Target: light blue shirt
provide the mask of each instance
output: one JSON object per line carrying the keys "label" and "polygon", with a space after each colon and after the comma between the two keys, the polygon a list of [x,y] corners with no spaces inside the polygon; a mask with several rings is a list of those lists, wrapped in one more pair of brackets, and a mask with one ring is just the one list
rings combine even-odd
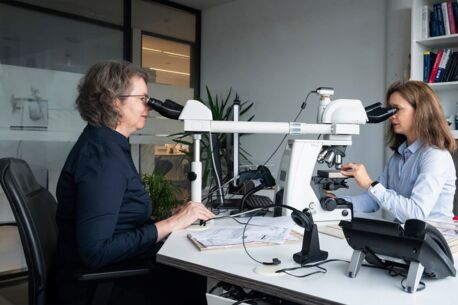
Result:
{"label": "light blue shirt", "polygon": [[379,179],[379,183],[363,194],[345,198],[353,203],[354,212],[357,217],[360,212],[374,212],[380,208],[388,210],[402,223],[411,218],[422,219],[451,219],[453,215],[453,205],[455,190],[455,183],[456,177],[454,164],[450,153],[446,150],[441,150],[436,147],[427,146],[418,140],[407,147],[407,141],[399,146],[398,151],[390,159]]}

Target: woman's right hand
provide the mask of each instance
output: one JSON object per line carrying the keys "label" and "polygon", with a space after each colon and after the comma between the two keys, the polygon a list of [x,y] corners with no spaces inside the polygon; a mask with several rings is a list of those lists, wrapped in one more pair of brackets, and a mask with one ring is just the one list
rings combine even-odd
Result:
{"label": "woman's right hand", "polygon": [[201,203],[190,201],[178,208],[172,216],[164,220],[160,221],[155,224],[158,232],[157,241],[161,240],[174,231],[186,228],[187,227],[197,220],[207,220],[215,217],[215,215],[210,211]]}
{"label": "woman's right hand", "polygon": [[183,229],[187,227],[197,220],[207,220],[216,216],[210,211],[201,203],[189,201],[180,208],[174,215],[169,218],[173,223],[173,230],[178,230]]}

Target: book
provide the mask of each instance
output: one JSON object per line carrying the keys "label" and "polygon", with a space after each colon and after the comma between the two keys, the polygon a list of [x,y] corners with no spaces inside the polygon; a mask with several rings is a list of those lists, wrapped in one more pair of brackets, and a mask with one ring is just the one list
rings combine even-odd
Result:
{"label": "book", "polygon": [[423,54],[424,58],[424,62],[423,79],[424,82],[428,82],[434,62],[436,57],[436,53],[429,51],[425,51]]}
{"label": "book", "polygon": [[458,81],[458,54],[456,54],[451,64],[450,70],[451,68],[450,74],[447,81]]}
{"label": "book", "polygon": [[457,53],[456,52],[452,52],[448,63],[445,70],[442,82],[446,82],[450,81],[450,77],[453,71],[453,67],[456,63],[456,57]]}
{"label": "book", "polygon": [[431,70],[430,76],[428,82],[430,83],[434,83],[435,78],[438,70],[439,64],[441,60],[442,56],[444,52],[444,50],[439,50],[437,54],[434,62],[433,67]]}
{"label": "book", "polygon": [[455,21],[455,17],[453,12],[452,3],[453,2],[449,1],[447,3],[447,9],[449,21],[450,28],[450,32],[451,34],[455,34],[456,32]]}
{"label": "book", "polygon": [[437,21],[436,14],[434,10],[430,11],[429,25],[429,29],[430,37],[433,37],[438,36]]}
{"label": "book", "polygon": [[443,76],[447,65],[450,58],[451,53],[451,49],[444,49],[443,52],[436,74],[434,80],[434,82],[442,82],[443,80]]}
{"label": "book", "polygon": [[449,20],[448,13],[447,2],[442,2],[441,5],[442,14],[443,18],[444,27],[445,31],[445,35],[450,35],[451,33],[450,25]]}
{"label": "book", "polygon": [[425,39],[429,37],[430,35],[430,11],[428,5],[424,5],[422,8],[422,38]]}
{"label": "book", "polygon": [[437,35],[440,36],[445,35],[445,29],[443,20],[443,16],[442,12],[441,3],[436,3],[438,4],[434,4],[434,10],[436,15],[437,31]]}
{"label": "book", "polygon": [[455,29],[458,29],[458,2],[454,1],[452,1],[452,6],[453,14],[455,22]]}

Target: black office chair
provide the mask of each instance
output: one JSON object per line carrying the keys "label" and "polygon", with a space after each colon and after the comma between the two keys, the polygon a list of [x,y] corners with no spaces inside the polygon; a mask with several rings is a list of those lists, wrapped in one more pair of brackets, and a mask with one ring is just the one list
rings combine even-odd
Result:
{"label": "black office chair", "polygon": [[[23,160],[11,158],[2,158],[0,162],[0,183],[11,206],[18,228],[28,269],[29,304],[46,304],[48,300],[46,290],[51,271],[53,258],[56,252],[57,234],[57,227],[55,219],[57,206],[57,202],[49,191],[38,184],[28,164]],[[148,275],[152,270],[153,266],[149,261],[125,262],[115,266],[110,266],[94,272],[84,271],[74,275],[78,281],[96,281],[98,285],[93,294],[92,304],[103,304],[108,302],[114,279],[123,277]]]}

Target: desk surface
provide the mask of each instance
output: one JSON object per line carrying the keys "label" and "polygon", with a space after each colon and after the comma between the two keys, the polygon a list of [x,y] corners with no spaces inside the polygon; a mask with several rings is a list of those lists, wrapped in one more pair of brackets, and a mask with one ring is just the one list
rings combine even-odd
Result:
{"label": "desk surface", "polygon": [[[349,264],[342,262],[334,262],[324,265],[327,270],[327,274],[319,274],[304,278],[297,278],[286,275],[275,277],[256,274],[253,270],[259,265],[247,256],[243,249],[225,249],[200,252],[187,238],[187,230],[172,233],[167,240],[157,255],[158,262],[255,290],[304,304],[333,304],[337,303],[352,304],[433,304],[438,301],[442,304],[456,304],[456,290],[458,286],[458,278],[449,277],[441,280],[423,279],[426,284],[426,289],[412,294],[404,292],[401,287],[401,277],[390,277],[386,271],[362,266],[356,278],[350,278],[345,275]],[[282,261],[282,266],[287,267],[297,266],[292,257],[293,253],[298,252],[301,247],[301,243],[290,244],[248,249],[258,260],[269,261],[275,256]],[[353,251],[348,245],[345,240],[320,234],[321,249],[329,252],[329,259],[335,258],[350,260]],[[457,258],[455,255],[455,266],[458,270]],[[301,269],[299,272],[308,272]]]}

